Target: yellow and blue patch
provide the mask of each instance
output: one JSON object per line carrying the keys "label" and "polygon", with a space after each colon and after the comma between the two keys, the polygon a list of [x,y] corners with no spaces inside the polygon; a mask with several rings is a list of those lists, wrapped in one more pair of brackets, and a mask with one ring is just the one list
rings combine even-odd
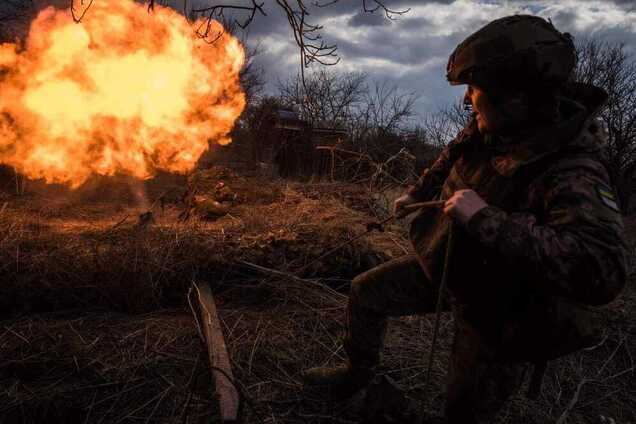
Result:
{"label": "yellow and blue patch", "polygon": [[618,204],[617,199],[612,189],[606,186],[599,184],[596,188],[598,194],[603,204],[616,212],[621,212]]}

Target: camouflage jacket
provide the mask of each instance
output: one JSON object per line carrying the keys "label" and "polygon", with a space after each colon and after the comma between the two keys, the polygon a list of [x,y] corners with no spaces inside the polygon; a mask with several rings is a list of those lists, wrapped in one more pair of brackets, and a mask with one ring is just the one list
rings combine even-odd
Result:
{"label": "camouflage jacket", "polygon": [[[447,199],[458,189],[474,189],[489,205],[472,218],[466,227],[455,226],[454,248],[449,267],[448,288],[458,318],[473,326],[498,349],[506,354],[531,359],[557,357],[588,344],[593,336],[592,314],[587,306],[608,303],[623,289],[626,277],[626,247],[620,210],[601,156],[603,133],[596,122],[595,114],[607,97],[602,90],[589,86],[579,86],[576,98],[562,101],[562,120],[556,124],[532,129],[509,139],[483,139],[473,121],[445,148],[436,162],[425,172],[410,193],[419,200]],[[426,274],[435,281],[441,280],[449,221],[440,211],[428,210],[420,213],[411,223],[411,238]]]}

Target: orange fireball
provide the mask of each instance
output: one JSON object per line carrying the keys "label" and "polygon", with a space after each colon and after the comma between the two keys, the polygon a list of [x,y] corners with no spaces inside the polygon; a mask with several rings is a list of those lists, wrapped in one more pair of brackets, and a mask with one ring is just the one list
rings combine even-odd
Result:
{"label": "orange fireball", "polygon": [[[131,0],[96,0],[80,24],[74,22],[69,11],[46,8],[33,21],[24,47],[6,43],[0,46],[0,163],[11,165],[30,178],[44,178],[47,182],[66,183],[73,187],[79,186],[92,174],[110,175],[122,173],[145,179],[151,177],[159,170],[182,173],[191,170],[211,141],[224,145],[231,141],[228,135],[245,105],[245,97],[239,85],[239,74],[244,62],[244,50],[237,39],[227,34],[210,44],[200,39],[184,17],[171,9],[158,6],[149,14],[143,6]],[[211,34],[217,34],[223,30],[219,23],[213,21]]]}

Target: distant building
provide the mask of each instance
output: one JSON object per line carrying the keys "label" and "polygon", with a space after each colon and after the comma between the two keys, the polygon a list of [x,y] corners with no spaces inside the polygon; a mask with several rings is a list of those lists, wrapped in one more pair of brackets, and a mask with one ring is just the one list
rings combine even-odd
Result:
{"label": "distant building", "polygon": [[306,121],[302,119],[295,110],[287,108],[275,108],[262,119],[258,132],[258,139],[254,141],[257,161],[272,163],[277,167],[278,173],[281,177],[306,177],[325,174],[328,170],[330,158],[329,153],[322,150],[316,150],[317,146],[333,145],[348,137],[348,133],[344,130],[325,126],[313,127]]}

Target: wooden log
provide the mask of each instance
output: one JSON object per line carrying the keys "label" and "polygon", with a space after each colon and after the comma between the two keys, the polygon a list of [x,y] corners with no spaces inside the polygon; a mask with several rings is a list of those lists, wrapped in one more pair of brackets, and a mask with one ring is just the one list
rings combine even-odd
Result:
{"label": "wooden log", "polygon": [[220,409],[220,415],[223,423],[229,423],[236,422],[238,417],[239,403],[239,396],[237,389],[233,383],[234,379],[230,363],[229,356],[219,320],[215,303],[211,290],[208,284],[201,284],[193,283],[197,292],[201,312],[203,332],[207,343],[207,347],[212,376],[213,376]]}

